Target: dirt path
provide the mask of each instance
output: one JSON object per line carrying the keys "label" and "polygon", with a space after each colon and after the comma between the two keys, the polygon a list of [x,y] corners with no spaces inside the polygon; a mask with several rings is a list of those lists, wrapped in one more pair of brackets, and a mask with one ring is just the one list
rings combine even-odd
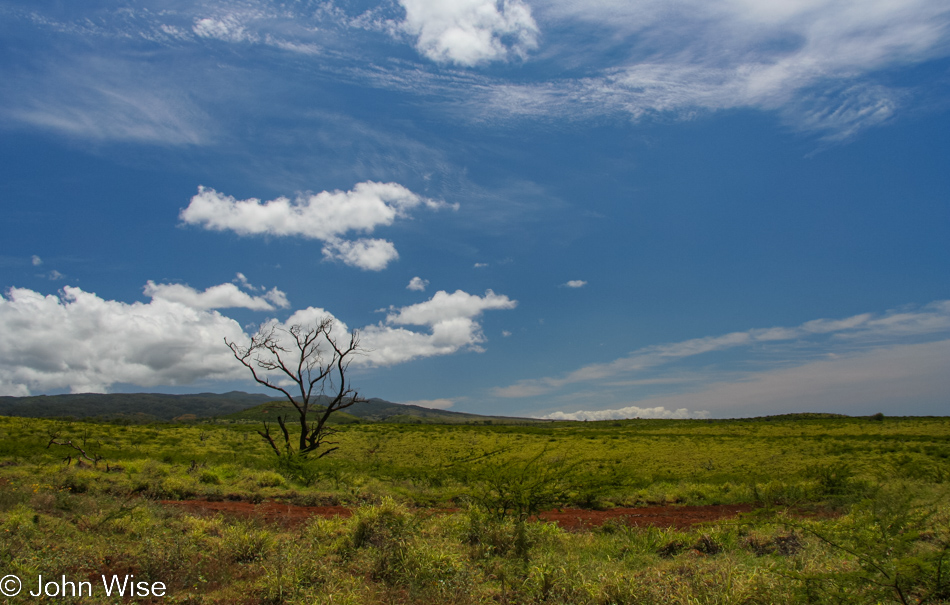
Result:
{"label": "dirt path", "polygon": [[[678,529],[684,529],[696,524],[732,518],[752,510],[751,504],[734,505],[682,506],[659,506],[639,508],[618,508],[600,511],[580,509],[563,509],[544,512],[539,517],[544,520],[555,522],[565,529],[581,529],[599,526],[611,519],[621,520],[628,525],[641,526],[674,527]],[[350,517],[352,509],[341,506],[301,506],[269,501],[256,504],[245,502],[226,501],[214,502],[203,500],[176,501],[164,500],[162,504],[178,508],[193,514],[221,514],[243,518],[260,518],[266,521],[291,526],[300,524],[312,517]],[[432,512],[452,512],[451,510],[439,509]]]}

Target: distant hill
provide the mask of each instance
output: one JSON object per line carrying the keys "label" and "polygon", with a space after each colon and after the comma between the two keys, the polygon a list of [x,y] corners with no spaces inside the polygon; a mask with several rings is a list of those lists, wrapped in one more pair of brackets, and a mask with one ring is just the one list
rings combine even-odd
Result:
{"label": "distant hill", "polygon": [[504,424],[547,423],[552,421],[536,419],[500,416],[490,416],[434,409],[413,405],[393,403],[376,397],[367,401],[355,404],[346,410],[349,414],[371,422],[391,422],[463,424]]}
{"label": "distant hill", "polygon": [[[550,422],[536,419],[481,415],[432,409],[414,405],[399,404],[376,398],[357,403],[334,414],[333,419],[335,423],[368,422],[404,423],[417,424],[425,423],[438,424],[516,424]],[[222,416],[221,419],[262,421],[267,420],[276,420],[277,415],[296,412],[287,400],[275,400],[260,404],[242,411]],[[314,401],[318,405],[327,403],[328,398],[320,397]]]}
{"label": "distant hill", "polygon": [[[297,418],[295,409],[285,397],[284,399],[273,399],[237,412],[219,416],[218,419],[223,420],[256,422],[275,421],[279,415],[288,418]],[[344,411],[339,411],[331,415],[329,423],[334,424],[346,424],[361,423],[361,419]],[[316,414],[323,410],[324,406],[319,405],[312,407],[308,419],[313,420]]]}
{"label": "distant hill", "polygon": [[[255,421],[276,420],[277,415],[296,414],[288,401],[267,395],[233,391],[225,394],[204,393],[188,395],[150,394],[145,393],[125,394],[81,394],[17,397],[0,397],[0,416],[89,419],[136,423],[205,420],[212,418],[236,421]],[[336,424],[364,422],[464,424],[516,424],[550,422],[545,420],[481,415],[425,408],[420,406],[399,404],[375,398],[354,405],[333,415],[332,422]],[[324,396],[315,399],[317,406],[328,401]]]}
{"label": "distant hill", "polygon": [[77,419],[92,418],[111,421],[125,421],[137,423],[203,419],[234,413],[273,399],[268,395],[233,391],[225,394],[206,393],[182,395],[136,393],[132,394],[81,394],[17,397],[0,397],[0,416],[36,417],[41,418],[73,418]]}

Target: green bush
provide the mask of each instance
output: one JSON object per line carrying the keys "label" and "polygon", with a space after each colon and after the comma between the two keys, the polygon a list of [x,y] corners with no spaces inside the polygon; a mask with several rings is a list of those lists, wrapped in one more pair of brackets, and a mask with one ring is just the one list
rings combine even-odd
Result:
{"label": "green bush", "polygon": [[914,504],[912,493],[903,485],[893,485],[879,489],[874,495],[853,506],[849,514],[832,524],[807,524],[800,527],[835,550],[847,555],[853,563],[848,570],[836,570],[831,573],[805,573],[798,576],[806,583],[819,584],[828,595],[849,598],[855,595],[867,602],[931,603],[944,602],[950,597],[950,575],[946,572],[950,559],[950,510],[945,502],[925,504]]}
{"label": "green bush", "polygon": [[274,544],[271,533],[245,522],[232,525],[225,528],[222,533],[221,550],[224,557],[231,561],[239,563],[246,563],[263,559]]}

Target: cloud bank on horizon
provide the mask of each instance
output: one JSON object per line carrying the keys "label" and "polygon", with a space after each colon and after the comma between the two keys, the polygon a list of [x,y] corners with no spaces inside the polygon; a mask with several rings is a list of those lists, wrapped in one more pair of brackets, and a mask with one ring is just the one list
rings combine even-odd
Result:
{"label": "cloud bank on horizon", "polygon": [[551,412],[539,417],[566,420],[599,420],[629,418],[702,418],[727,413],[754,417],[807,406],[807,411],[828,411],[832,409],[862,413],[874,407],[906,401],[927,401],[930,410],[941,410],[950,384],[944,365],[950,357],[950,301],[937,301],[918,308],[907,307],[881,314],[866,313],[842,319],[816,319],[795,327],[771,327],[646,347],[609,363],[589,364],[560,376],[521,380],[509,386],[494,388],[494,395],[504,398],[544,397],[549,401],[568,401],[586,392],[666,387],[667,394],[646,394],[633,405],[617,408]]}

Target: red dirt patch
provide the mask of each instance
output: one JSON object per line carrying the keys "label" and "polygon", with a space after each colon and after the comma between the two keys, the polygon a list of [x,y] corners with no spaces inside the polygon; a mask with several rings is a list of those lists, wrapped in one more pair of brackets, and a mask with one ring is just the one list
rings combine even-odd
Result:
{"label": "red dirt patch", "polygon": [[[739,514],[749,512],[754,508],[747,504],[734,505],[682,506],[659,506],[639,508],[617,508],[600,511],[580,509],[564,509],[545,512],[538,516],[543,520],[556,523],[565,529],[576,530],[599,526],[609,520],[618,520],[633,526],[674,527],[681,530],[699,523],[710,522],[734,517]],[[221,514],[243,518],[255,518],[288,526],[298,525],[315,516],[327,518],[338,516],[346,518],[352,515],[352,509],[341,506],[301,506],[270,501],[259,503],[225,501],[215,502],[203,500],[175,501],[163,500],[162,504],[179,508],[192,514]],[[448,509],[432,509],[434,513],[454,512]]]}
{"label": "red dirt patch", "polygon": [[753,506],[746,504],[732,505],[672,506],[660,506],[637,508],[617,508],[600,511],[579,509],[567,509],[545,512],[539,515],[542,520],[555,522],[563,528],[572,530],[583,529],[602,525],[609,520],[619,520],[628,525],[637,526],[674,527],[678,529],[686,529],[695,524],[731,518],[741,513],[747,513],[753,510]]}

